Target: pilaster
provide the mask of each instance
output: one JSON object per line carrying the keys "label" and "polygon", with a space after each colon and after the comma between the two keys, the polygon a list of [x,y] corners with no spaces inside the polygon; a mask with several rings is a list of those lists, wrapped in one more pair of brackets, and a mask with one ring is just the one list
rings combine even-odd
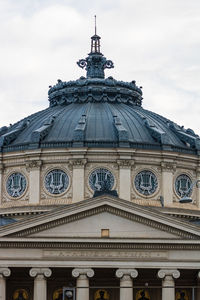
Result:
{"label": "pilaster", "polygon": [[131,189],[131,167],[134,163],[132,160],[132,162],[129,160],[121,159],[116,161],[119,167],[119,197],[123,199],[128,200],[130,201]]}
{"label": "pilaster", "polygon": [[199,209],[200,207],[200,167],[199,165],[196,169],[196,180],[198,181],[197,184],[197,188],[196,186],[194,187],[196,190],[196,204]]}
{"label": "pilaster", "polygon": [[26,164],[27,171],[29,172],[29,204],[39,204],[40,200],[40,170],[42,163],[42,161],[40,160],[34,160],[30,161],[27,161]]}
{"label": "pilaster", "polygon": [[3,196],[2,192],[3,182],[3,165],[0,161],[0,206],[2,204],[2,200]]}
{"label": "pilaster", "polygon": [[161,162],[162,178],[162,195],[164,199],[164,206],[169,206],[173,204],[173,175],[176,169],[176,165],[175,163],[167,162]]}
{"label": "pilaster", "polygon": [[73,183],[72,181],[73,193],[72,202],[78,202],[84,199],[84,181],[85,165],[87,162],[87,160],[85,159],[73,159],[68,163],[72,166],[73,170]]}

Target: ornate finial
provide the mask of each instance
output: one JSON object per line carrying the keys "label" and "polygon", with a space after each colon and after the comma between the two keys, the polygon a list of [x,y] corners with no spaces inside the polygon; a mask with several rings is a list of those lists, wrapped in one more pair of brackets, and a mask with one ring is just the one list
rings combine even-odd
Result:
{"label": "ornate finial", "polygon": [[114,68],[114,64],[111,60],[107,60],[100,51],[100,41],[101,37],[96,34],[96,14],[95,17],[95,33],[91,38],[91,51],[86,59],[80,59],[77,63],[79,67],[84,68],[86,69],[87,73],[87,78],[105,78],[104,69],[107,68]]}

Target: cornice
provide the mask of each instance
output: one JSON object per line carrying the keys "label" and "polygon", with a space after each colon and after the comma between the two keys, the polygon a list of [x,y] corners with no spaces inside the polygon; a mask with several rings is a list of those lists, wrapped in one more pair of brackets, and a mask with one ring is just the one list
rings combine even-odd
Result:
{"label": "cornice", "polygon": [[184,240],[182,240],[182,243],[176,243],[176,241],[171,242],[171,239],[169,242],[159,241],[155,242],[157,243],[152,243],[151,240],[147,241],[148,240],[142,241],[132,242],[126,243],[122,242],[116,243],[118,242],[112,242],[106,241],[108,242],[96,241],[87,242],[81,241],[83,242],[78,242],[72,241],[74,242],[54,241],[51,240],[47,241],[35,241],[33,238],[33,241],[27,240],[29,241],[21,240],[17,240],[17,237],[16,240],[4,240],[0,239],[0,247],[3,248],[10,248],[8,249],[14,248],[25,249],[23,248],[30,249],[49,249],[62,250],[69,249],[76,250],[74,249],[81,250],[120,250],[120,249],[125,251],[132,250],[136,250],[140,251],[144,250],[151,250],[149,251],[157,250],[161,251],[168,250],[200,250],[200,243],[196,243],[192,241],[189,243],[184,244]]}

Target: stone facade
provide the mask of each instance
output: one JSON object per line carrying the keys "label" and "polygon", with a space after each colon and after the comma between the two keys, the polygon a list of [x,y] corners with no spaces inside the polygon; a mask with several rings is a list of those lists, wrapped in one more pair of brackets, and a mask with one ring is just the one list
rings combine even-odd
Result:
{"label": "stone facade", "polygon": [[[56,150],[47,150],[19,152],[18,154],[5,153],[2,157],[1,172],[0,176],[1,178],[1,208],[31,205],[42,205],[65,204],[74,203],[92,197],[94,192],[89,185],[89,177],[91,172],[99,168],[106,168],[114,175],[114,184],[113,189],[116,189],[120,198],[143,205],[154,206],[161,206],[160,196],[164,197],[164,207],[189,208],[199,210],[199,205],[200,201],[198,188],[193,190],[193,204],[179,204],[180,195],[178,195],[175,189],[175,180],[180,174],[185,174],[190,178],[192,182],[198,179],[198,170],[199,166],[198,157],[184,154],[179,154],[168,152],[148,151],[133,151],[130,149],[112,149],[104,151],[101,149],[77,149]],[[55,169],[63,170],[68,176],[69,180],[67,189],[62,193],[57,195],[49,193],[44,184],[45,177],[48,172]],[[157,187],[155,193],[148,195],[144,195],[137,191],[134,181],[137,174],[145,169],[155,174],[157,181]],[[26,189],[20,197],[13,197],[9,195],[6,189],[6,184],[9,176],[15,172],[19,172],[23,174],[26,179],[27,183]]]}

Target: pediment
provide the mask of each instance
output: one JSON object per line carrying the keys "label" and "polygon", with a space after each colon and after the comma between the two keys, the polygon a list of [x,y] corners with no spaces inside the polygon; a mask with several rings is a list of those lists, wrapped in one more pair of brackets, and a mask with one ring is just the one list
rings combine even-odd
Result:
{"label": "pediment", "polygon": [[176,218],[165,215],[151,208],[147,208],[112,196],[103,196],[90,199],[77,203],[60,207],[36,217],[27,220],[23,220],[13,224],[0,228],[0,237],[20,237],[32,239],[36,238],[39,239],[49,238],[53,241],[59,238],[67,239],[76,238],[89,238],[98,239],[102,237],[102,229],[109,229],[109,238],[118,239],[194,239],[200,239],[200,233],[197,227],[186,223]]}
{"label": "pediment", "polygon": [[113,214],[109,211],[104,211],[94,215],[88,216],[82,219],[61,225],[55,227],[31,234],[29,237],[58,238],[97,238],[106,237],[107,235],[111,238],[146,238],[177,238],[177,235],[154,228],[140,222],[123,217],[122,216]]}

